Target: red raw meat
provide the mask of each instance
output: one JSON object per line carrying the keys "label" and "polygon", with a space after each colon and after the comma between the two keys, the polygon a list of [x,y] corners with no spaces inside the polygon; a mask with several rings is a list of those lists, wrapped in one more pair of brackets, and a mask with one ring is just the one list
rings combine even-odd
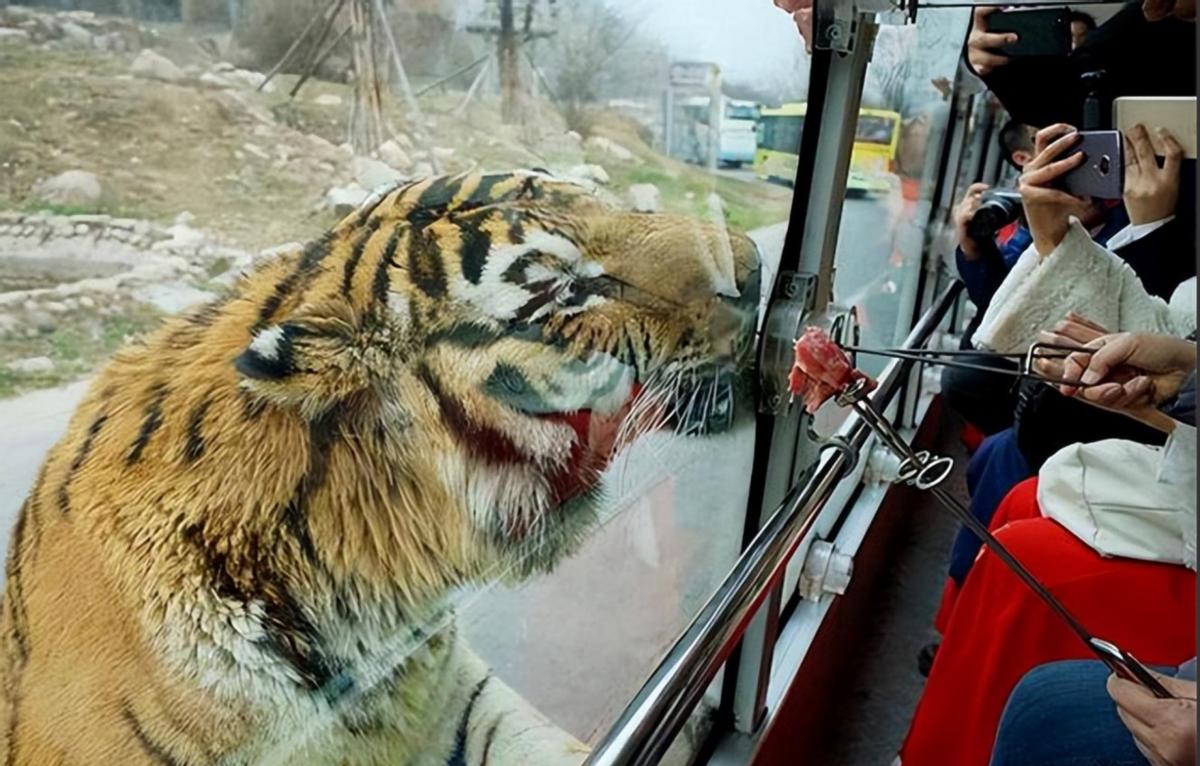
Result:
{"label": "red raw meat", "polygon": [[813,414],[827,400],[843,390],[856,380],[864,379],[868,381],[868,391],[876,385],[868,376],[853,368],[844,351],[820,328],[809,326],[794,345],[795,361],[789,375],[789,389],[792,395],[801,397],[808,413]]}

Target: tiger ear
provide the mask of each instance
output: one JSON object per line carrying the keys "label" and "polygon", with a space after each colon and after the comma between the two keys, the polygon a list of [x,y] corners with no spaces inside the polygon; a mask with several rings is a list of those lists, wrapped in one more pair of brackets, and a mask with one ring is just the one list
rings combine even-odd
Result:
{"label": "tiger ear", "polygon": [[252,380],[278,381],[287,378],[295,372],[295,338],[303,334],[301,328],[293,324],[271,325],[256,333],[253,339],[246,349],[234,359],[234,365],[238,372]]}

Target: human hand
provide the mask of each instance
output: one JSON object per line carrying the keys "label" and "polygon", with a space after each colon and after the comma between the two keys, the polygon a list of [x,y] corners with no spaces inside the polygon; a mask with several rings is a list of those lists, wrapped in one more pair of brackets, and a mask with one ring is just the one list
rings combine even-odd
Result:
{"label": "human hand", "polygon": [[1016,42],[1019,37],[1014,33],[992,33],[988,31],[987,16],[999,10],[999,6],[982,6],[974,9],[972,17],[972,26],[967,39],[967,58],[970,65],[979,76],[986,76],[997,68],[1010,62],[1008,57],[994,51],[1004,46]]}
{"label": "human hand", "polygon": [[1178,393],[1188,375],[1196,367],[1196,346],[1193,342],[1169,336],[1144,333],[1118,333],[1100,337],[1085,344],[1088,350],[1070,353],[1063,361],[1059,380],[1077,382],[1084,385],[1061,384],[1060,389],[1064,395],[1073,396],[1089,403],[1127,415],[1165,431],[1173,430],[1171,419],[1159,412],[1158,407]]}
{"label": "human hand", "polygon": [[955,208],[953,214],[958,245],[968,260],[977,260],[981,254],[979,244],[968,232],[968,226],[979,208],[983,193],[991,187],[985,183],[974,183],[969,186],[963,198]]}
{"label": "human hand", "polygon": [[[1065,318],[1056,324],[1052,330],[1039,333],[1039,342],[1058,346],[1077,347],[1083,346],[1111,333],[1107,329],[1095,322],[1074,312],[1069,312]],[[1064,358],[1057,358],[1053,360],[1039,360],[1042,361],[1055,361],[1061,366]]]}
{"label": "human hand", "polygon": [[1195,766],[1196,730],[1196,682],[1180,680],[1154,673],[1159,682],[1176,698],[1161,699],[1139,684],[1111,675],[1107,682],[1107,692],[1116,704],[1119,717],[1133,736],[1136,744],[1153,766]]}
{"label": "human hand", "polygon": [[1038,131],[1035,138],[1035,157],[1024,168],[1018,184],[1035,248],[1042,257],[1049,255],[1061,242],[1069,230],[1071,216],[1083,217],[1087,215],[1089,202],[1071,195],[1054,187],[1054,182],[1067,172],[1081,165],[1086,159],[1080,151],[1062,159],[1058,158],[1079,141],[1079,134],[1072,126],[1059,123]]}
{"label": "human hand", "polygon": [[1142,9],[1144,17],[1149,21],[1154,22],[1173,16],[1185,21],[1193,21],[1195,17],[1195,0],[1143,0]]}
{"label": "human hand", "polygon": [[[1174,214],[1178,200],[1180,183],[1180,169],[1184,150],[1176,139],[1165,129],[1159,128],[1156,132],[1158,141],[1154,141],[1144,125],[1138,123],[1125,137],[1125,161],[1124,202],[1132,224],[1148,223],[1160,220]],[[1165,158],[1164,166],[1160,168],[1157,163],[1156,154],[1162,154]]]}
{"label": "human hand", "polygon": [[773,0],[776,6],[791,14],[799,32],[805,43],[806,50],[810,55],[812,51],[813,27],[812,23],[813,15],[813,0]]}

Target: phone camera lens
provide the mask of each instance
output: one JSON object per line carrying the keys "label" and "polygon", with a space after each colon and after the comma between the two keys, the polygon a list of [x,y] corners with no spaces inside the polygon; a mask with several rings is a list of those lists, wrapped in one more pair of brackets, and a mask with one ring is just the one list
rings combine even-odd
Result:
{"label": "phone camera lens", "polygon": [[1111,159],[1109,155],[1103,155],[1100,159],[1099,164],[1099,168],[1102,174],[1106,174],[1110,172],[1111,168]]}

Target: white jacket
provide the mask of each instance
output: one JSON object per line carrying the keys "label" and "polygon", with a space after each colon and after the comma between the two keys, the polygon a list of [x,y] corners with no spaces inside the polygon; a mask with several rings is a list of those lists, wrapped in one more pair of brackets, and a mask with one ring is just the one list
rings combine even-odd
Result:
{"label": "white jacket", "polygon": [[1178,286],[1169,303],[1146,292],[1133,269],[1115,254],[1095,243],[1081,224],[1073,219],[1067,235],[1054,251],[1042,258],[1032,245],[1022,254],[993,297],[973,340],[976,346],[1004,353],[1023,353],[1036,339],[1039,331],[1050,329],[1071,311],[1081,314],[1113,332],[1149,332],[1184,337],[1196,329],[1196,281],[1194,277]]}
{"label": "white jacket", "polygon": [[1108,440],[1087,444],[1076,444],[1059,451],[1049,458],[1039,472],[1038,501],[1043,515],[1059,522],[1077,537],[1103,555],[1182,565],[1196,571],[1196,473],[1197,435],[1194,427],[1179,423],[1164,447],[1154,447],[1123,440]]}

